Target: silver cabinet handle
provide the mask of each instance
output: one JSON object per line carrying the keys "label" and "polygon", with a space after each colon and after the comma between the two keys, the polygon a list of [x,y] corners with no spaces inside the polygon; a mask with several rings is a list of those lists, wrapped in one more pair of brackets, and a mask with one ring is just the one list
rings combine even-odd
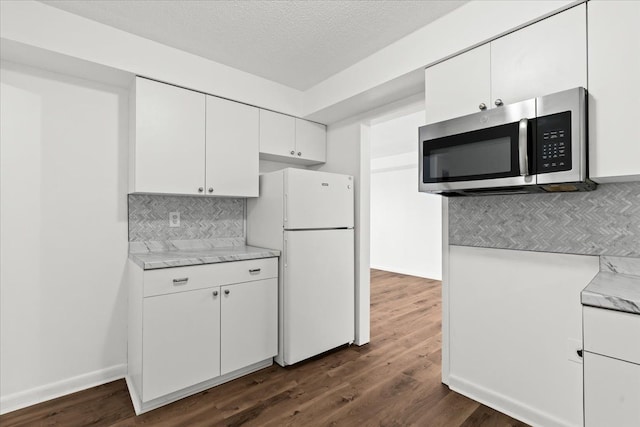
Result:
{"label": "silver cabinet handle", "polygon": [[229,295],[230,293],[231,292],[227,289],[225,289],[224,292],[225,295]]}
{"label": "silver cabinet handle", "polygon": [[183,277],[185,278],[179,278],[173,279],[173,284],[176,285],[182,285],[187,284],[187,283],[189,279],[188,277]]}
{"label": "silver cabinet handle", "polygon": [[199,187],[198,190],[199,193],[201,193],[205,190],[204,189],[203,187]]}
{"label": "silver cabinet handle", "polygon": [[213,187],[209,187],[208,190],[209,193],[213,193],[214,190]]}
{"label": "silver cabinet handle", "polygon": [[289,152],[291,153],[289,154],[294,155],[295,153],[295,151],[293,150]]}
{"label": "silver cabinet handle", "polygon": [[485,103],[480,103],[478,107],[481,110],[486,110],[487,107]]}
{"label": "silver cabinet handle", "polygon": [[298,152],[297,155],[300,156],[301,156],[301,152]]}
{"label": "silver cabinet handle", "polygon": [[249,273],[252,274],[256,274],[260,272],[261,270],[261,268],[257,268],[253,269],[249,269]]}
{"label": "silver cabinet handle", "polygon": [[503,105],[503,101],[500,99],[496,99],[495,101],[495,105],[497,106],[501,106]]}
{"label": "silver cabinet handle", "polygon": [[218,296],[218,292],[216,289],[214,292],[213,290],[213,295],[214,297]]}
{"label": "silver cabinet handle", "polygon": [[520,175],[525,176],[529,175],[528,160],[528,119],[524,118],[519,121],[519,161]]}

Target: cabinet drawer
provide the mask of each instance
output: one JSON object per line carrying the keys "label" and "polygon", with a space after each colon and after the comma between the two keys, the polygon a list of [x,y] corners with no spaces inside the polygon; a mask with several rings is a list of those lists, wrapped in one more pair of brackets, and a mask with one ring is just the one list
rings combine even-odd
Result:
{"label": "cabinet drawer", "polygon": [[635,363],[640,365],[640,315],[585,306],[583,310],[584,350]]}
{"label": "cabinet drawer", "polygon": [[204,288],[278,277],[278,267],[277,258],[264,258],[260,259],[193,266],[171,268],[145,271],[144,276],[144,297]]}

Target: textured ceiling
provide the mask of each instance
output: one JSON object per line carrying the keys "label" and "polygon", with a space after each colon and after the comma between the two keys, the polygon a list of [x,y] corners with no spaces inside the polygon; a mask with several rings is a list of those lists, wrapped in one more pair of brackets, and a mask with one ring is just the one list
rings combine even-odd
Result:
{"label": "textured ceiling", "polygon": [[467,1],[406,0],[386,1],[264,1],[128,0],[42,0],[46,4],[102,23],[215,61],[298,89],[304,90],[329,77],[462,5]]}

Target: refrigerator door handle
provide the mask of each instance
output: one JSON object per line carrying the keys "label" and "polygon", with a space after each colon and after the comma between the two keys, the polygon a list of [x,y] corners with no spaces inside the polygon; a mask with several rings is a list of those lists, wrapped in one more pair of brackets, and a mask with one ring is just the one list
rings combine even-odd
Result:
{"label": "refrigerator door handle", "polygon": [[284,221],[285,225],[287,223],[288,205],[288,197],[286,193],[284,195]]}
{"label": "refrigerator door handle", "polygon": [[284,241],[284,267],[287,268],[288,249],[288,242],[286,238]]}

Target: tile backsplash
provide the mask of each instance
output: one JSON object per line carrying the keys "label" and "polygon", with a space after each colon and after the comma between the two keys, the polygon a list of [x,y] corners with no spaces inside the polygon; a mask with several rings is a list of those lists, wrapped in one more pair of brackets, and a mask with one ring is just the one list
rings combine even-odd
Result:
{"label": "tile backsplash", "polygon": [[591,255],[606,255],[628,257],[640,257],[640,183],[602,184],[593,192],[493,196],[449,198],[449,243],[453,245]]}
{"label": "tile backsplash", "polygon": [[[183,240],[206,239],[245,240],[245,200],[240,198],[228,198],[154,195],[144,194],[129,194],[128,199],[129,235],[129,242]],[[180,227],[169,227],[169,212],[180,212]]]}

